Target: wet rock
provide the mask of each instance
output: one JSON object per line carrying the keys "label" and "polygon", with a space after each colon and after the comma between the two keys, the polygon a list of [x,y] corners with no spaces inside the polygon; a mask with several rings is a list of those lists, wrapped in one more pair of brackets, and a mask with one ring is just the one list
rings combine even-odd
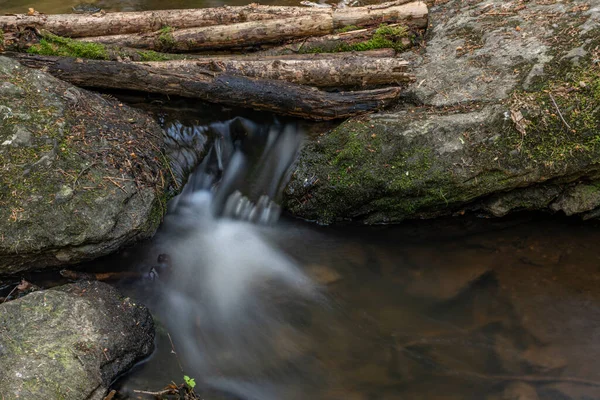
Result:
{"label": "wet rock", "polygon": [[547,207],[562,191],[561,185],[540,185],[522,189],[517,189],[509,192],[496,195],[483,203],[483,208],[488,211],[493,215],[497,217],[502,217],[514,211],[529,211],[542,209]]}
{"label": "wet rock", "polygon": [[[451,0],[432,6],[430,27],[423,52],[404,54],[414,66],[416,81],[405,90],[413,105],[400,105],[398,109],[346,121],[329,133],[313,138],[303,150],[285,193],[284,206],[299,217],[324,223],[354,220],[370,223],[398,222],[408,218],[426,218],[481,210],[498,215],[521,209],[555,211],[549,205],[565,190],[577,182],[597,180],[599,172],[600,147],[596,145],[600,121],[598,93],[592,86],[598,84],[598,67],[591,55],[598,44],[597,14],[589,11],[598,5],[579,0],[568,4],[560,2],[507,2],[500,0],[473,2]],[[554,40],[563,26],[571,26],[568,40],[558,42]],[[578,214],[586,207],[564,207]]]}
{"label": "wet rock", "polygon": [[432,264],[436,267],[427,267],[412,271],[404,289],[406,293],[415,296],[437,301],[446,301],[454,298],[469,288],[471,284],[479,279],[491,270],[490,266],[483,263],[466,262],[462,259],[450,264],[440,267],[444,263],[438,264]]}
{"label": "wet rock", "polygon": [[486,397],[487,400],[540,400],[536,390],[532,385],[522,382],[513,382],[506,386],[501,394],[493,395]]}
{"label": "wet rock", "polygon": [[600,205],[600,185],[596,184],[580,184],[566,190],[550,207],[555,211],[563,211],[568,216],[593,210]]}
{"label": "wet rock", "polygon": [[525,360],[534,371],[545,373],[558,372],[567,365],[567,361],[563,354],[564,349],[558,346],[531,346],[522,353],[523,360]]}
{"label": "wet rock", "polygon": [[504,371],[508,371],[511,373],[517,373],[523,371],[526,364],[523,360],[522,354],[522,350],[518,348],[512,339],[501,334],[499,334],[494,336],[494,343],[495,355]]}
{"label": "wet rock", "polygon": [[0,377],[0,391],[7,399],[63,399],[68,400],[89,399],[102,400],[109,385],[115,378],[151,352],[153,345],[154,331],[153,320],[146,308],[120,296],[116,290],[108,285],[96,282],[81,282],[49,290],[32,293],[20,299],[0,305],[0,363],[2,370]]}
{"label": "wet rock", "polygon": [[564,355],[564,349],[559,346],[542,346],[533,344],[522,350],[510,339],[502,335],[496,335],[495,340],[495,347],[496,355],[504,370],[511,374],[522,373],[529,371],[533,371],[540,374],[556,374],[568,364]]}
{"label": "wet rock", "polygon": [[591,400],[600,398],[600,387],[584,385],[576,383],[561,382],[545,385],[539,389],[540,399],[559,400]]}
{"label": "wet rock", "polygon": [[306,271],[309,277],[310,277],[320,285],[330,285],[335,283],[341,280],[342,276],[336,271],[332,268],[322,265],[314,264],[307,267]]}
{"label": "wet rock", "polygon": [[[13,60],[0,56],[0,160],[0,245],[0,275],[82,261],[105,255],[123,246],[153,234],[162,216],[166,189],[161,176],[161,157],[159,152],[163,145],[163,131],[149,116],[97,94],[75,88],[40,71],[25,68]],[[96,199],[111,199],[97,203]]]}

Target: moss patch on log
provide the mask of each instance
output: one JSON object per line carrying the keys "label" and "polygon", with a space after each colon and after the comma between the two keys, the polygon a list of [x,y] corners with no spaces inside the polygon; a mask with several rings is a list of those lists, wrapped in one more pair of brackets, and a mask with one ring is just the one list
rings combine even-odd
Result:
{"label": "moss patch on log", "polygon": [[31,46],[27,51],[30,54],[36,54],[40,55],[69,57],[100,60],[112,60],[120,58],[146,62],[155,61],[164,61],[181,59],[185,58],[183,55],[162,53],[150,50],[140,50],[127,48],[123,48],[116,46],[109,46],[98,43],[85,42],[59,36],[49,33],[44,33],[39,43]]}
{"label": "moss patch on log", "polygon": [[[337,43],[331,48],[326,48],[322,46],[314,46],[301,47],[298,52],[301,54],[311,54],[330,53],[354,51],[365,51],[389,48],[399,51],[404,50],[412,45],[412,38],[409,29],[405,26],[400,25],[392,26],[382,24],[375,31],[373,35],[370,39],[356,42],[357,43],[347,43],[343,42]],[[408,45],[406,41],[407,37],[411,39]],[[350,29],[350,31],[355,29]]]}
{"label": "moss patch on log", "polygon": [[41,55],[54,56],[76,57],[81,58],[101,60],[105,60],[109,58],[109,54],[107,50],[103,45],[96,43],[77,41],[72,39],[59,36],[49,33],[45,33],[38,44],[31,46],[27,51],[28,53]]}
{"label": "moss patch on log", "polygon": [[157,44],[157,48],[164,51],[167,51],[172,48],[176,43],[172,33],[174,30],[172,27],[166,26],[160,29],[159,34],[156,40]]}

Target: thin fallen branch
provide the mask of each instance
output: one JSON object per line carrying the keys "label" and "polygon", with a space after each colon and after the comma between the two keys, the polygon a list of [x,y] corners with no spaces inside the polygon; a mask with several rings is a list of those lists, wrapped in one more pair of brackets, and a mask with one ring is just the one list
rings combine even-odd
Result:
{"label": "thin fallen branch", "polygon": [[549,97],[550,97],[555,108],[560,118],[564,124],[568,129],[570,131],[572,130],[571,126],[567,123],[562,114],[552,94],[550,93],[549,92]]}
{"label": "thin fallen branch", "polygon": [[170,389],[166,389],[159,391],[153,391],[133,390],[134,393],[150,395],[152,396],[159,397],[165,395],[173,394],[178,394],[180,390],[168,388]]}

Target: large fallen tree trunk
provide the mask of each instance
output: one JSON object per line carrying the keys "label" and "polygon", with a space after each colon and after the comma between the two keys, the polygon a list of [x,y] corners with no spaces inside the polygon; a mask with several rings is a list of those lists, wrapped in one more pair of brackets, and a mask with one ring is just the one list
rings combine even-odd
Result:
{"label": "large fallen tree trunk", "polygon": [[[313,36],[321,36],[333,33],[337,25],[334,18],[337,14],[333,12],[329,14],[310,15],[291,18],[246,22],[227,25],[222,25],[174,30],[165,30],[149,33],[143,33],[80,38],[84,41],[120,46],[162,51],[188,52],[237,48],[267,44],[278,43]],[[341,23],[345,26],[364,26],[377,25],[383,22],[396,23],[400,21],[404,24],[421,28],[425,27],[427,23],[427,6],[420,1],[407,4],[370,10],[346,9],[351,11],[343,13],[344,17]]]}
{"label": "large fallen tree trunk", "polygon": [[338,9],[328,9],[304,7],[264,6],[253,4],[246,6],[197,9],[102,13],[90,14],[29,15],[25,14],[0,16],[0,29],[5,32],[14,32],[28,27],[47,30],[59,36],[72,37],[85,37],[150,32],[157,31],[164,27],[179,29],[232,24],[236,23],[309,16],[329,15],[333,18],[335,28],[351,25],[373,25],[394,20],[398,18],[411,19],[410,23],[425,27],[422,13],[405,14],[399,13],[394,7],[408,3],[414,0],[398,0],[378,5]]}
{"label": "large fallen tree trunk", "polygon": [[256,79],[232,75],[222,72],[207,71],[200,68],[193,68],[188,71],[184,68],[175,69],[148,65],[143,63],[126,63],[109,61],[79,60],[70,58],[17,55],[18,60],[28,67],[43,68],[54,76],[79,86],[110,89],[122,89],[181,96],[201,99],[210,102],[273,112],[278,114],[295,116],[308,119],[325,120],[348,117],[384,108],[396,100],[402,90],[398,87],[362,91],[331,93],[313,88],[282,81]]}
{"label": "large fallen tree trunk", "polygon": [[395,58],[371,58],[352,54],[345,57],[306,59],[293,58],[289,59],[259,59],[255,60],[242,58],[230,59],[210,59],[155,62],[143,64],[152,68],[161,68],[193,74],[197,71],[211,71],[269,80],[283,80],[298,84],[319,87],[334,87],[380,85],[391,84],[412,81],[413,75],[407,72],[408,62]]}
{"label": "large fallen tree trunk", "polygon": [[294,18],[247,22],[228,25],[220,25],[208,27],[191,28],[179,30],[166,30],[145,34],[132,34],[82,38],[83,41],[115,46],[170,52],[186,52],[216,50],[254,46],[262,44],[277,43],[317,35],[325,35],[333,31],[333,21],[330,15],[319,15],[318,19],[311,16],[302,16]]}
{"label": "large fallen tree trunk", "polygon": [[375,33],[382,30],[395,30],[402,31],[401,25],[397,24],[393,24],[382,28],[373,28],[359,29],[346,32],[332,34],[328,35],[311,37],[256,52],[255,54],[259,56],[280,56],[294,54],[302,54],[325,53],[333,54],[340,52],[357,51],[363,53],[371,46],[386,46],[387,40],[387,47],[399,50],[411,46],[411,40],[405,36],[382,34]]}

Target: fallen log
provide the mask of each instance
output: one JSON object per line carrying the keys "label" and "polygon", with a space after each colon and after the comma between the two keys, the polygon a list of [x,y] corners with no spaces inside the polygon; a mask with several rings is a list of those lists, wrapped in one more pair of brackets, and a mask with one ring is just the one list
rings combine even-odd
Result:
{"label": "fallen log", "polygon": [[196,98],[210,102],[265,111],[315,120],[328,120],[349,117],[381,109],[393,103],[401,93],[401,88],[397,87],[362,91],[332,92],[321,91],[315,88],[282,81],[249,78],[195,68],[188,70],[181,68],[176,69],[152,66],[142,63],[128,63],[16,54],[12,55],[27,67],[42,68],[58,78],[79,86],[109,89],[120,89]]}
{"label": "fallen log", "polygon": [[[287,19],[251,22],[210,27],[185,29],[177,31],[165,30],[148,34],[117,35],[85,38],[81,39],[90,42],[160,51],[184,52],[231,49],[270,44],[330,34],[334,31],[334,22],[330,15],[320,15],[319,17],[309,16]],[[373,34],[373,30],[365,30],[361,34],[348,32],[347,35],[339,34],[341,40],[356,40],[360,37],[368,37]],[[422,3],[412,3],[407,5],[422,4],[426,14],[426,6]]]}
{"label": "fallen log", "polygon": [[285,59],[281,58],[255,59],[234,58],[208,59],[154,62],[143,64],[152,68],[161,68],[188,73],[194,73],[198,70],[211,71],[254,78],[270,80],[282,80],[302,85],[321,87],[369,86],[390,84],[413,81],[414,76],[407,72],[408,62],[393,57],[383,58],[375,58],[365,57],[358,54],[348,54],[344,57],[302,59],[297,57]]}
{"label": "fallen log", "polygon": [[372,26],[384,23],[401,23],[409,27],[424,28],[427,24],[427,6],[422,2],[413,2],[407,4],[366,11],[348,8],[342,10],[349,10],[342,13],[335,12],[289,18],[246,22],[227,25],[222,25],[175,30],[171,28],[165,28],[158,32],[88,37],[78,39],[90,42],[160,51],[185,52],[227,49],[278,43],[314,36],[321,36],[334,33],[338,26]]}
{"label": "fallen log", "polygon": [[[300,60],[343,59],[351,56],[373,58],[390,58],[396,56],[396,50],[389,48],[360,51],[336,52],[330,53],[308,53],[268,54],[264,52],[244,54],[235,54],[215,56],[209,55],[186,55],[186,57],[193,57],[193,59],[203,61],[210,60],[217,61],[228,60],[253,61]],[[370,62],[368,59],[364,62]]]}
{"label": "fallen log", "polygon": [[[308,7],[266,6],[255,4],[244,6],[195,9],[125,12],[85,14],[69,14],[47,15],[37,13],[33,15],[24,14],[0,16],[0,29],[6,33],[18,31],[27,28],[43,29],[60,36],[71,37],[84,37],[153,32],[157,31],[164,27],[179,29],[232,24],[236,23],[291,18],[307,16],[331,15],[334,21],[334,28],[340,28],[344,26],[364,24],[372,25],[388,22],[398,16],[390,8],[408,3],[414,0],[399,0],[378,5],[339,9],[317,9]],[[423,21],[416,21],[423,18],[423,15],[417,14],[411,16],[415,21],[411,23],[423,24]]]}
{"label": "fallen log", "polygon": [[276,43],[317,35],[325,35],[333,31],[333,21],[330,15],[319,15],[318,19],[311,16],[304,16],[293,18],[246,22],[228,25],[223,25],[175,30],[167,28],[157,32],[142,34],[131,34],[81,38],[82,41],[109,45],[167,52],[186,52],[216,50],[254,46],[261,44]]}
{"label": "fallen log", "polygon": [[382,27],[362,29],[316,37],[311,37],[256,52],[255,54],[259,56],[280,56],[294,54],[306,54],[323,53],[334,54],[338,52],[343,52],[354,51],[362,53],[372,48],[386,48],[401,51],[409,47],[412,43],[408,37],[408,33],[402,25],[397,24],[393,24]]}

